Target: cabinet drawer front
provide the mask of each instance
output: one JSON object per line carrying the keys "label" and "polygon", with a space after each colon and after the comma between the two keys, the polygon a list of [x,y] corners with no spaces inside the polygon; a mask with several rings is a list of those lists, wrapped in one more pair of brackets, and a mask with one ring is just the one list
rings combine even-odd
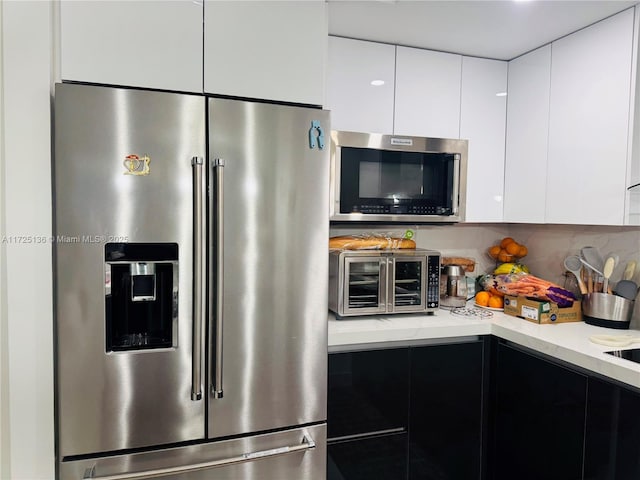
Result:
{"label": "cabinet drawer front", "polygon": [[584,467],[584,480],[620,480],[640,478],[640,407],[640,394],[605,381],[589,378],[588,387],[586,433]]}
{"label": "cabinet drawer front", "polygon": [[330,439],[407,428],[408,392],[408,348],[393,349],[333,354],[329,355],[328,429]]}
{"label": "cabinet drawer front", "polygon": [[428,478],[479,479],[481,470],[483,370],[483,341],[469,343],[411,348],[411,370],[409,478],[415,480]]}
{"label": "cabinet drawer front", "polygon": [[406,478],[407,472],[406,460],[407,456],[407,433],[391,435],[337,443],[328,446],[327,480],[343,480],[402,479]]}
{"label": "cabinet drawer front", "polygon": [[495,414],[493,454],[494,480],[510,480],[516,478],[520,480],[569,480],[582,478],[582,469],[587,380],[583,375],[506,345],[499,345],[497,351]]}

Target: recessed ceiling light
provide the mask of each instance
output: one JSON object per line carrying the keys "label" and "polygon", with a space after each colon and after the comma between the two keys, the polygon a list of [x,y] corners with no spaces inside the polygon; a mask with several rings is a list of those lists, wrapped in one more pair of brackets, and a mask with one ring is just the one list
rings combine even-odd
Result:
{"label": "recessed ceiling light", "polygon": [[381,86],[385,84],[385,81],[383,80],[374,80],[369,83],[374,86]]}
{"label": "recessed ceiling light", "polygon": [[495,96],[502,97],[507,96],[507,92],[499,92],[495,94],[497,95]]}

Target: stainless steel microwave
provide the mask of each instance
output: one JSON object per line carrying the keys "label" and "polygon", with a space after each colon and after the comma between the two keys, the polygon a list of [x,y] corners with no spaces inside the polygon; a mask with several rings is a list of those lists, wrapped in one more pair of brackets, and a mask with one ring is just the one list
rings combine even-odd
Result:
{"label": "stainless steel microwave", "polygon": [[468,140],[448,139],[373,134],[339,131],[331,131],[331,190],[330,195],[331,221],[390,222],[402,222],[421,223],[444,222],[452,223],[464,221],[466,195]]}
{"label": "stainless steel microwave", "polygon": [[438,309],[440,296],[440,252],[421,249],[404,249],[386,250],[330,250],[329,277],[329,309],[335,313],[338,318],[351,316],[410,313],[433,313]]}

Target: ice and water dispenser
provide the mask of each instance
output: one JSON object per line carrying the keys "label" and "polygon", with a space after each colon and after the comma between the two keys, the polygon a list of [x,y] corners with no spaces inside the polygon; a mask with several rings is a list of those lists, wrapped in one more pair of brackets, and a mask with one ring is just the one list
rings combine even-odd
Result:
{"label": "ice and water dispenser", "polygon": [[106,352],[163,348],[169,348],[176,345],[178,305],[178,245],[173,243],[107,243],[105,247],[106,347]]}

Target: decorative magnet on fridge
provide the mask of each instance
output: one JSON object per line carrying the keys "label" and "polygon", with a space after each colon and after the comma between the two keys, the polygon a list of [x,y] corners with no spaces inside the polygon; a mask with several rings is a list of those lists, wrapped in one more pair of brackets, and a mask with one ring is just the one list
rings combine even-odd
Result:
{"label": "decorative magnet on fridge", "polygon": [[309,140],[310,148],[314,149],[317,145],[319,149],[324,149],[324,132],[322,127],[319,121],[313,120],[311,123],[311,127],[309,131]]}

